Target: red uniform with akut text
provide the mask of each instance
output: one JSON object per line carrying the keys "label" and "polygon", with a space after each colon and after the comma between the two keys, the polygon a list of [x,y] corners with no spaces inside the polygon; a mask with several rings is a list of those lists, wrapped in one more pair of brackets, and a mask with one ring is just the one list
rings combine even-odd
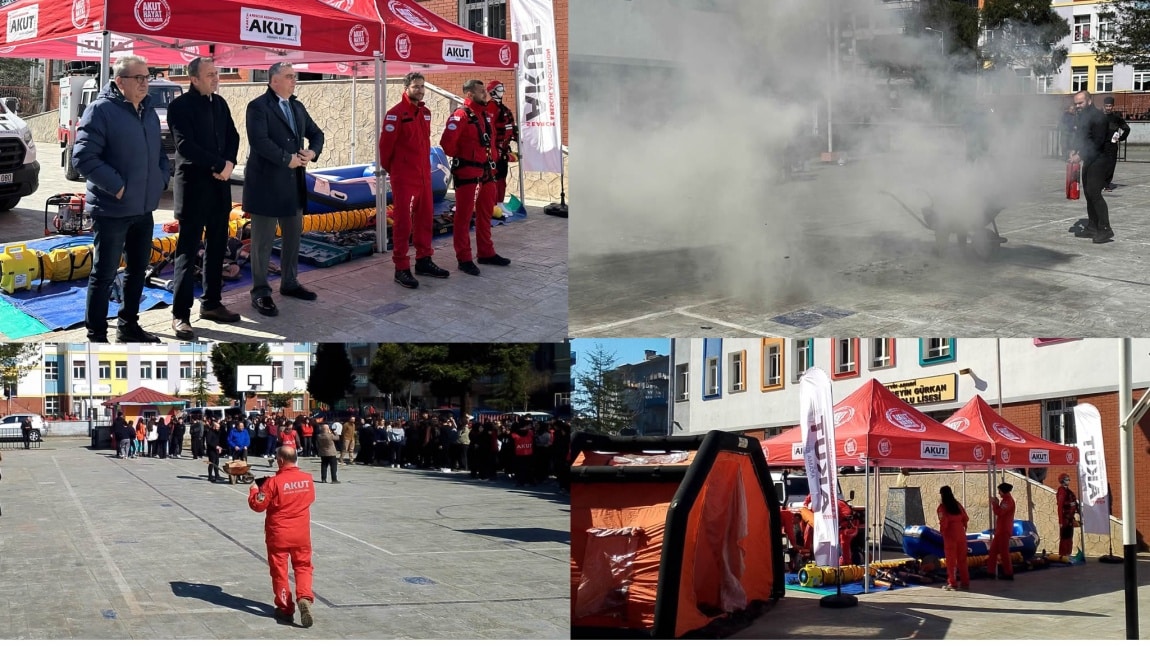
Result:
{"label": "red uniform with akut text", "polygon": [[408,270],[412,266],[408,257],[409,238],[413,238],[417,258],[432,257],[433,200],[430,163],[430,147],[431,113],[423,101],[414,104],[405,92],[398,104],[387,112],[379,141],[381,166],[388,172],[393,196],[393,258],[396,270]]}
{"label": "red uniform with akut text", "polygon": [[1010,539],[1013,534],[1013,527],[1015,511],[1015,501],[1009,493],[1004,493],[1000,501],[996,500],[993,505],[995,520],[994,534],[990,544],[987,565],[987,571],[993,576],[996,571],[996,565],[1001,558],[1003,574],[1008,577],[1013,576],[1013,568],[1009,551]]}
{"label": "red uniform with akut text", "polygon": [[[511,142],[518,142],[518,129],[516,125],[514,112],[502,102],[493,99],[487,102],[487,107],[492,119],[494,134],[494,140],[493,153],[496,160],[495,184],[496,188],[496,204],[502,204],[506,198],[506,188],[510,162],[514,161],[510,146]],[[493,92],[496,88],[502,84],[497,81],[491,81],[487,87],[489,93]]]}
{"label": "red uniform with akut text", "polygon": [[[301,470],[294,464],[286,464],[274,475],[268,478],[258,490],[253,488],[249,494],[249,507],[256,512],[265,512],[265,537],[276,608],[285,613],[294,614],[296,600],[303,599],[314,601],[312,586],[313,569],[311,560],[310,507],[315,501],[314,481],[311,475]],[[296,593],[294,599],[291,593],[288,574],[289,557],[296,581]]]}
{"label": "red uniform with akut text", "polygon": [[476,222],[476,245],[479,258],[496,256],[491,234],[491,220],[496,201],[494,178],[495,165],[492,150],[493,141],[491,116],[484,104],[478,104],[468,97],[463,106],[452,114],[443,133],[440,143],[446,154],[452,158],[452,173],[456,196],[456,208],[453,230],[454,246],[458,262],[473,261],[470,240],[470,222],[474,214]]}

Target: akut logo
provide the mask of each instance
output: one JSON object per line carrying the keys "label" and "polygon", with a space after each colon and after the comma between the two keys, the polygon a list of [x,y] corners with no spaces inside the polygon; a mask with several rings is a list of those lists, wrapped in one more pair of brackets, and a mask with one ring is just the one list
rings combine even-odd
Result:
{"label": "akut logo", "polygon": [[396,16],[413,27],[427,32],[434,33],[438,31],[434,24],[422,15],[419,11],[399,0],[390,0],[388,4],[389,10]]}
{"label": "akut logo", "polygon": [[834,409],[834,422],[836,427],[846,424],[853,418],[855,412],[852,406],[842,406],[844,407]]}
{"label": "akut logo", "polygon": [[349,44],[356,52],[365,52],[368,48],[369,42],[369,33],[367,28],[361,24],[355,24],[349,31]]}
{"label": "akut logo", "polygon": [[889,456],[892,452],[893,448],[891,443],[889,439],[883,437],[878,444],[877,448],[880,455],[884,457]]}
{"label": "akut logo", "polygon": [[396,39],[395,44],[397,53],[401,58],[406,59],[410,57],[411,53],[411,40],[407,34],[400,34]]}
{"label": "akut logo", "polygon": [[150,31],[158,31],[164,29],[171,20],[171,10],[166,0],[137,0],[134,12],[136,20],[141,27]]}
{"label": "akut logo", "polygon": [[84,28],[87,24],[90,13],[90,7],[89,0],[73,0],[71,16],[72,24],[78,29]]}
{"label": "akut logo", "polygon": [[945,423],[946,426],[957,432],[964,432],[970,425],[969,419],[962,417],[958,417],[950,420]]}
{"label": "akut logo", "polygon": [[1001,423],[996,422],[991,426],[995,432],[1004,438],[1012,442],[1021,444],[1025,443],[1025,439],[1017,434],[1013,430]]}
{"label": "akut logo", "polygon": [[499,57],[500,63],[503,65],[509,65],[511,62],[511,49],[509,45],[505,45],[500,48]]}
{"label": "akut logo", "polygon": [[921,433],[926,431],[925,425],[916,419],[906,410],[896,407],[892,407],[886,411],[885,416],[890,423],[903,429],[908,431]]}

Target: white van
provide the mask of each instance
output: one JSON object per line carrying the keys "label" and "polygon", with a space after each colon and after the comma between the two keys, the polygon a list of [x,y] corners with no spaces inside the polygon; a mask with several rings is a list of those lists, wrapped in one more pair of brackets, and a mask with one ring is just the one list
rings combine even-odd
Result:
{"label": "white van", "polygon": [[205,419],[212,418],[218,420],[242,414],[241,408],[234,406],[208,406],[206,407],[194,407],[186,408],[185,412],[192,418],[200,417]]}

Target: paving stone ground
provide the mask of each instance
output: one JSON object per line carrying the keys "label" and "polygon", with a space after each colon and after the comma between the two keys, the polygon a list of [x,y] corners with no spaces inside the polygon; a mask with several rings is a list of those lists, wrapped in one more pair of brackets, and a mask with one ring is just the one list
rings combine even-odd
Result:
{"label": "paving stone ground", "polygon": [[[57,438],[30,452],[5,446],[0,468],[0,639],[233,639],[409,639],[562,639],[568,637],[569,502],[553,485],[518,490],[510,483],[490,484],[470,481],[466,475],[360,466],[340,467],[340,484],[318,484],[312,519],[316,602],[312,629],[278,625],[271,616],[273,607],[263,534],[263,516],[247,509],[247,485],[210,484],[204,463],[196,460],[117,460],[112,450],[89,451],[86,438]],[[318,478],[318,459],[304,459],[301,466]],[[265,462],[255,461],[256,476],[271,473]]]}
{"label": "paving stone ground", "polygon": [[1009,239],[993,261],[964,258],[953,248],[941,257],[933,255],[934,236],[879,190],[889,190],[917,209],[928,200],[908,177],[915,171],[898,155],[880,154],[844,165],[821,165],[782,186],[760,186],[733,171],[729,185],[714,187],[715,195],[679,195],[672,185],[658,195],[636,195],[620,213],[609,204],[584,204],[585,214],[571,223],[570,335],[578,337],[807,336],[927,336],[940,333],[959,336],[1136,336],[1150,331],[1145,305],[1150,295],[1150,163],[1150,149],[1131,147],[1131,161],[1118,163],[1115,179],[1119,189],[1105,194],[1117,239],[1106,245],[1075,237],[1068,230],[1086,219],[1085,202],[1064,199],[1064,163],[1057,160],[1026,160],[1028,179],[1010,187],[1021,193],[996,219],[1000,232]]}
{"label": "paving stone ground", "polygon": [[[972,579],[970,591],[943,591],[940,586],[904,588],[859,596],[859,606],[847,609],[822,609],[817,595],[791,591],[752,625],[731,636],[735,639],[863,639],[875,640],[930,639],[1000,640],[1013,639],[1091,640],[1100,639],[1126,639],[1122,564],[1101,564],[1092,559],[1086,565],[1054,568],[1016,575],[1014,582]],[[1139,639],[1150,639],[1150,555],[1141,554],[1138,565]]]}
{"label": "paving stone ground", "polygon": [[[224,325],[200,319],[195,305],[191,323],[202,341],[285,340],[399,342],[558,342],[567,335],[567,220],[543,214],[543,204],[528,203],[528,218],[493,228],[493,238],[498,253],[512,260],[510,267],[481,266],[482,276],[472,277],[458,271],[450,235],[433,240],[435,262],[453,274],[446,280],[420,278],[420,288],[411,291],[393,282],[395,269],[390,252],[300,274],[300,282],[320,295],[313,303],[273,295],[281,313],[276,317],[262,317],[252,308],[247,287],[223,292],[223,302],[244,317],[240,323]],[[42,142],[38,147],[42,154],[39,192],[23,198],[15,210],[0,214],[0,242],[34,239],[43,235],[45,199],[62,192],[84,192],[84,183],[67,181],[52,154],[59,146]],[[141,325],[164,339],[173,340],[171,308],[160,308],[141,314]],[[85,341],[85,329],[74,328],[20,340]],[[174,220],[171,191],[165,193],[153,218],[158,223]],[[233,185],[233,200],[240,201],[243,188]],[[272,290],[278,290],[279,278],[272,276]]]}

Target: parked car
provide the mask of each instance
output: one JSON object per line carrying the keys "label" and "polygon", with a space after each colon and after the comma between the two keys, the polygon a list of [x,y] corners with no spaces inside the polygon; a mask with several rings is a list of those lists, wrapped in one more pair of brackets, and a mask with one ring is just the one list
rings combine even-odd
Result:
{"label": "parked car", "polygon": [[21,425],[26,418],[31,418],[33,427],[30,437],[30,441],[35,442],[41,442],[44,428],[44,422],[42,416],[35,414],[14,414],[3,417],[0,421],[0,440],[22,440]]}

